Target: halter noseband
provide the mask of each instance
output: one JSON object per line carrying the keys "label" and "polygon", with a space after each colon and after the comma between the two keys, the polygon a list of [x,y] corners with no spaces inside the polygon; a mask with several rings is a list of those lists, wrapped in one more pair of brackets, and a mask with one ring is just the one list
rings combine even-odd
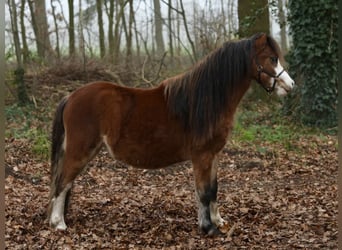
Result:
{"label": "halter noseband", "polygon": [[[283,69],[279,74],[275,75],[272,74],[265,70],[261,64],[259,64],[258,59],[256,54],[255,56],[255,62],[257,67],[258,77],[257,82],[270,94],[274,91],[277,80],[280,76],[285,70],[283,67]],[[272,78],[274,79],[274,81],[271,87],[265,87],[261,80],[261,73],[265,73],[266,74]]]}

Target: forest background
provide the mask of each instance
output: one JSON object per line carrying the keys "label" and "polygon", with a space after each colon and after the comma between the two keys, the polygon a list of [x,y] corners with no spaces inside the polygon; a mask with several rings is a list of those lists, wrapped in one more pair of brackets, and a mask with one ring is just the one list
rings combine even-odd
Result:
{"label": "forest background", "polygon": [[[317,1],[299,4],[292,1],[288,2],[284,0],[258,1],[235,0],[223,1],[179,1],[165,0],[135,1],[131,0],[113,1],[64,1],[60,0],[42,1],[20,1],[8,0],[6,6],[6,58],[8,62],[15,62],[17,66],[15,73],[18,102],[28,102],[25,83],[22,79],[27,65],[31,63],[47,66],[60,65],[61,60],[71,62],[76,60],[87,77],[87,65],[97,60],[110,65],[106,66],[116,81],[121,83],[120,74],[123,70],[149,85],[157,83],[163,72],[167,71],[171,74],[176,74],[193,64],[225,41],[247,37],[257,32],[271,33],[279,42],[284,53],[288,55],[288,61],[299,87],[295,98],[290,98],[286,105],[287,111],[306,124],[328,127],[336,127],[337,86],[337,3],[333,1]],[[134,79],[127,79],[126,85],[133,84]],[[150,78],[145,78],[148,73]],[[325,84],[321,87],[323,80]]]}
{"label": "forest background", "polygon": [[[337,243],[336,215],[337,211],[337,138],[337,73],[338,13],[337,0],[207,0],[203,1],[183,0],[45,0],[5,0],[5,57],[6,61],[5,94],[6,129],[5,133],[6,205],[6,245],[12,248],[27,246],[71,246],[83,243],[90,248],[96,246],[96,242],[108,242],[124,248],[165,246],[212,247],[218,242],[204,240],[197,235],[193,200],[191,178],[185,165],[178,166],[179,173],[162,170],[156,172],[171,182],[170,186],[147,171],[140,180],[141,173],[128,167],[127,172],[103,152],[89,165],[97,167],[80,177],[78,184],[93,188],[89,199],[76,192],[74,200],[85,200],[82,220],[77,220],[76,212],[79,204],[72,208],[74,215],[70,219],[75,226],[69,234],[54,234],[46,225],[43,206],[48,192],[51,123],[55,108],[61,98],[87,82],[105,80],[132,87],[153,87],[163,79],[183,72],[224,42],[248,37],[258,32],[270,33],[279,43],[287,61],[286,68],[296,82],[296,89],[285,99],[274,98],[254,84],[242,102],[236,117],[235,129],[219,163],[223,167],[221,179],[233,184],[223,184],[222,189],[229,191],[222,209],[230,221],[237,221],[229,235],[220,241],[222,246],[262,246],[318,249],[328,245],[333,248]],[[145,192],[157,198],[140,200],[141,204],[130,203],[114,191],[124,181],[138,192],[150,181],[165,188],[164,193],[153,189]],[[133,219],[142,216],[161,222],[158,226],[144,222],[139,228],[133,220],[122,221],[115,204],[136,207],[130,212]],[[170,221],[163,221],[155,214],[132,212],[147,207],[157,207],[178,228],[170,234]],[[174,201],[171,183],[190,183],[183,193],[187,200]],[[252,178],[268,191],[257,196],[251,190],[256,187],[246,183]],[[112,231],[107,232],[106,228],[90,229],[88,223],[98,223],[98,216]],[[164,206],[161,197],[169,201],[183,213],[176,216],[172,207]],[[94,183],[104,187],[112,185],[107,197]],[[157,232],[163,234],[159,241],[151,242]],[[95,212],[90,207],[102,209]],[[120,221],[113,224],[113,217]],[[191,229],[183,225],[185,220]]]}

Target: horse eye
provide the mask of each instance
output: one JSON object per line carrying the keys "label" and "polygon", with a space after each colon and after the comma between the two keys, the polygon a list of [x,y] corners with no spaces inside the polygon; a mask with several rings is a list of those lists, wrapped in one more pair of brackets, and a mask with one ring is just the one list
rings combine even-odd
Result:
{"label": "horse eye", "polygon": [[276,57],[270,57],[271,62],[275,64],[278,62],[278,58]]}

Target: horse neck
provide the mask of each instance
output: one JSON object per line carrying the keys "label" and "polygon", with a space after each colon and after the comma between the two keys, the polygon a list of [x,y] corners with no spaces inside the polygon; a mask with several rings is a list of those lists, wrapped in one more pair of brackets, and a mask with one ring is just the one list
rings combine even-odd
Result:
{"label": "horse neck", "polygon": [[240,85],[241,87],[232,93],[230,98],[234,101],[231,102],[231,106],[235,108],[236,109],[238,105],[250,87],[251,85],[251,79],[247,78],[242,81],[241,81]]}
{"label": "horse neck", "polygon": [[251,79],[247,78],[242,81],[241,81],[239,85],[240,87],[235,91],[229,95],[228,99],[229,99],[226,111],[223,113],[222,118],[224,120],[233,120],[233,118],[237,108],[243,97],[251,86]]}
{"label": "horse neck", "polygon": [[195,65],[188,71],[182,74],[164,81],[166,87],[164,91],[170,111],[176,115],[183,124],[185,129],[189,131],[197,138],[204,141],[210,139],[218,128],[223,125],[224,122],[232,120],[237,107],[243,96],[249,88],[251,80],[251,76],[249,67],[250,61],[250,45],[246,41],[239,43],[227,43],[222,47],[214,51]]}

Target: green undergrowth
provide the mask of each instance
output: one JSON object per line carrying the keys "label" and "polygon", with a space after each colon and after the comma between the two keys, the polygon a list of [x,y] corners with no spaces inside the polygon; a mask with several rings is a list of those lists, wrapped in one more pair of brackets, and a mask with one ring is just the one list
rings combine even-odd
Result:
{"label": "green undergrowth", "polygon": [[[318,146],[316,141],[324,142],[328,140],[330,135],[334,136],[338,132],[334,130],[327,130],[325,131],[315,127],[308,127],[299,122],[293,120],[289,117],[285,116],[282,111],[279,103],[273,106],[273,102],[261,102],[263,103],[250,104],[246,105],[237,112],[235,119],[235,123],[231,139],[232,144],[239,146],[240,144],[254,146],[259,153],[263,153],[273,146],[280,146],[289,151],[294,151],[301,152],[301,141],[312,139],[313,143],[312,144],[313,147]],[[266,106],[270,104],[270,108]]]}
{"label": "green undergrowth", "polygon": [[42,107],[38,108],[33,105],[21,106],[15,104],[5,106],[6,122],[6,126],[5,137],[9,139],[20,139],[29,141],[30,148],[29,149],[34,156],[41,159],[48,160],[50,153],[50,134],[49,136],[51,119],[50,111],[49,107]]}

